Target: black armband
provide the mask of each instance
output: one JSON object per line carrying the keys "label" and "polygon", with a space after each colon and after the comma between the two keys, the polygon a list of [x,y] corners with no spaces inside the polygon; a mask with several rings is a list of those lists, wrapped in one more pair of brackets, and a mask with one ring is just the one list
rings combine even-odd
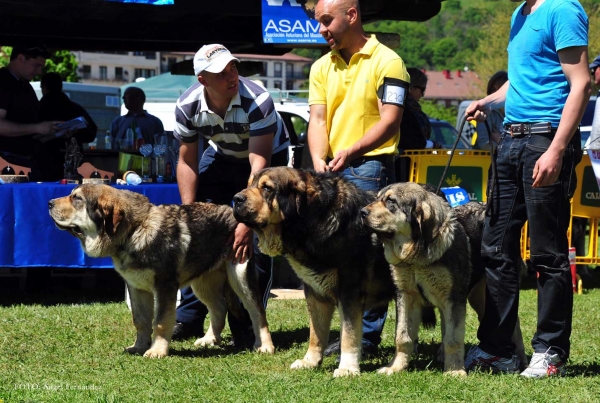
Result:
{"label": "black armband", "polygon": [[382,85],[377,89],[377,94],[383,104],[392,104],[404,107],[407,97],[410,83],[399,79],[385,77]]}

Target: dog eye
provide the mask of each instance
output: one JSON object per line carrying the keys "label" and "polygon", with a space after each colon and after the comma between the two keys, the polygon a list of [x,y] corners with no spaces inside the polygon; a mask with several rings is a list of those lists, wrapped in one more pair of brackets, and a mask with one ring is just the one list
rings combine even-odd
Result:
{"label": "dog eye", "polygon": [[72,195],[72,199],[74,200],[81,201],[82,199],[83,198],[79,195],[77,194],[73,194],[75,195]]}
{"label": "dog eye", "polygon": [[397,206],[397,204],[395,200],[389,197],[385,199],[385,202],[386,208],[391,209],[396,208]]}
{"label": "dog eye", "polygon": [[273,189],[273,187],[266,184],[263,184],[261,188],[265,191],[267,192],[271,192]]}

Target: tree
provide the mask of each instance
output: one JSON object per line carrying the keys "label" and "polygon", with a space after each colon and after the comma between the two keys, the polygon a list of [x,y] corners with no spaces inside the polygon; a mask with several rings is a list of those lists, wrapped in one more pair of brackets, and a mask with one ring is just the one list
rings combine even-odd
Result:
{"label": "tree", "polygon": [[[78,66],[75,56],[70,51],[64,50],[54,51],[51,57],[46,61],[46,65],[44,69],[44,73],[52,72],[56,72],[62,77],[63,81],[70,82],[78,82],[77,68]],[[10,55],[12,51],[12,47],[6,46],[2,46],[0,49],[0,67],[5,67],[10,62]],[[39,81],[40,77],[35,77],[33,81]]]}

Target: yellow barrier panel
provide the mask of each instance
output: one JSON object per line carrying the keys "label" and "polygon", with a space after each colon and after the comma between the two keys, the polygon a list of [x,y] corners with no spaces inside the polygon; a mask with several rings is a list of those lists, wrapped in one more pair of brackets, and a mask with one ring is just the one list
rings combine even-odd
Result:
{"label": "yellow barrier panel", "polygon": [[[457,150],[454,155],[450,166],[447,172],[443,187],[449,187],[458,186],[466,190],[471,200],[476,201],[486,201],[486,195],[488,171],[491,161],[489,151],[461,150]],[[409,176],[409,182],[426,183],[437,186],[442,175],[450,154],[450,150],[408,150],[399,158],[407,158],[411,160]]]}
{"label": "yellow barrier panel", "polygon": [[[600,264],[600,258],[598,254],[598,230],[600,215],[600,192],[591,165],[589,156],[585,154],[581,162],[576,169],[578,185],[571,203],[572,216],[589,217],[589,245],[585,256],[576,256],[576,264]],[[486,195],[488,172],[491,161],[489,151],[463,150],[457,150],[448,169],[443,186],[458,186],[466,190],[472,201],[487,201]],[[426,183],[437,186],[450,155],[450,150],[407,150],[398,158],[406,158],[410,160],[409,182]],[[527,222],[522,229],[521,250],[523,259],[529,259],[529,239],[527,235]],[[571,238],[572,226],[570,225],[567,233],[570,244]]]}

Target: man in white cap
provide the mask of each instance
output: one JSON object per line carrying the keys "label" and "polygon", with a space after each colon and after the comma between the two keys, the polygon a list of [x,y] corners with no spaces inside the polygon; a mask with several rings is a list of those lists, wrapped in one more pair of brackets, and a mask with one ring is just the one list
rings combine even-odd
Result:
{"label": "man in white cap", "polygon": [[[282,119],[274,108],[274,102],[266,89],[248,79],[239,76],[236,64],[240,62],[222,44],[204,45],[194,56],[194,68],[198,81],[179,98],[176,106],[174,135],[180,142],[179,161],[176,174],[182,202],[206,201],[221,204],[231,204],[234,195],[246,187],[249,174],[270,166],[287,166],[289,143]],[[233,262],[242,262],[250,259],[249,270],[256,268],[265,307],[272,280],[272,259],[259,253],[255,247],[253,231],[243,224],[238,224],[233,243]],[[207,310],[188,287],[182,290],[182,300],[177,311],[177,322],[174,329],[173,340],[203,335],[203,325]],[[239,319],[229,313],[229,322],[235,346],[239,348],[249,348],[254,341],[249,318]]]}

